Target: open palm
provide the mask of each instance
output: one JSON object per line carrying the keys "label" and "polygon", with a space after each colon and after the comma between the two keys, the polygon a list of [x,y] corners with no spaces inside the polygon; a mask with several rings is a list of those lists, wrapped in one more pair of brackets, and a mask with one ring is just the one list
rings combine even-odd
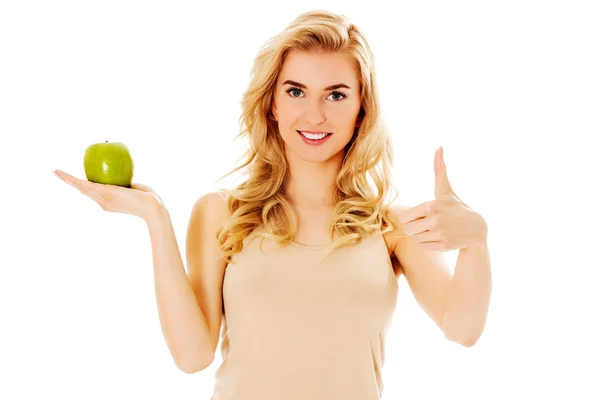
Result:
{"label": "open palm", "polygon": [[157,205],[163,205],[163,201],[153,189],[146,185],[133,182],[129,188],[116,185],[98,183],[79,179],[61,170],[55,170],[55,175],[78,190],[85,195],[97,202],[103,210],[107,211],[127,214],[136,216],[145,219],[147,213],[156,208]]}

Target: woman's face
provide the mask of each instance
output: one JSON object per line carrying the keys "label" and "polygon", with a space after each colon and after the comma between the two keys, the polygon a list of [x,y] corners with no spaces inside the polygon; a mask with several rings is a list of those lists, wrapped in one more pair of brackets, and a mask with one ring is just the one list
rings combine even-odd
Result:
{"label": "woman's face", "polygon": [[[359,85],[352,58],[340,53],[310,53],[298,51],[292,51],[287,54],[275,88],[272,112],[278,123],[279,131],[284,142],[287,157],[298,157],[306,161],[317,162],[329,161],[335,159],[341,163],[343,159],[345,147],[352,138],[361,106]],[[324,132],[310,135],[309,131]]]}

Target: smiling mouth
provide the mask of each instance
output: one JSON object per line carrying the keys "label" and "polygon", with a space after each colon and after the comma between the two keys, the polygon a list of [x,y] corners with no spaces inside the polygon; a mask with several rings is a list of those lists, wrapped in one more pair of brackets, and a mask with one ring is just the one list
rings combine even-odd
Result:
{"label": "smiling mouth", "polygon": [[331,135],[333,133],[328,132],[318,133],[308,133],[310,132],[297,131],[300,135],[309,140],[319,141]]}

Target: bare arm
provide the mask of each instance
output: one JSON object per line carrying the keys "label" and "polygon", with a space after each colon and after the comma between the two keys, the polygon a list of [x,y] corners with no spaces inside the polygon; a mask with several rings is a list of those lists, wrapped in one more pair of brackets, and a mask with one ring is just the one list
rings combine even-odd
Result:
{"label": "bare arm", "polygon": [[443,253],[422,249],[414,238],[405,235],[403,226],[397,216],[411,207],[404,205],[395,205],[389,209],[389,215],[396,226],[392,235],[397,237],[393,251],[400,262],[405,277],[418,303],[442,331],[447,339],[467,347],[474,346],[483,331],[490,299],[491,283],[489,254],[485,243],[460,250],[454,273],[448,267]]}
{"label": "bare arm", "polygon": [[161,328],[173,360],[179,369],[188,373],[200,371],[212,363],[218,342],[223,312],[222,287],[226,263],[221,255],[216,234],[229,215],[226,199],[219,192],[208,193],[197,200],[191,213],[186,240],[188,269],[186,273],[169,214],[161,198],[148,186],[136,183],[127,188],[81,180],[61,171],[55,171],[56,175],[96,201],[106,211],[130,214],[144,219],[150,233],[154,268],[155,292]]}
{"label": "bare arm", "polygon": [[491,296],[492,286],[491,265],[489,251],[486,238],[480,245],[475,245],[459,250],[453,280],[448,290],[448,294],[444,306],[444,330],[449,337],[464,338],[462,342],[469,346],[474,345],[482,334],[485,328]]}
{"label": "bare arm", "polygon": [[170,216],[166,208],[157,204],[155,211],[144,219],[150,233],[154,271],[155,292],[161,328],[170,352],[177,367],[188,374],[202,369],[211,363],[214,354],[211,350],[211,338],[207,322],[201,310],[186,273]]}

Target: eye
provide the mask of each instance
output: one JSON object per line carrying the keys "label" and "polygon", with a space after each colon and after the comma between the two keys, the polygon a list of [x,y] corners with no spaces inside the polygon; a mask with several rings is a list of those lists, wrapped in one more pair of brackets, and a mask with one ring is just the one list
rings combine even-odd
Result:
{"label": "eye", "polygon": [[334,91],[330,94],[332,95],[336,95],[340,96],[340,100],[341,100],[347,97],[346,96],[344,93],[336,91]]}
{"label": "eye", "polygon": [[[297,88],[292,88],[288,90],[287,89],[287,93],[296,92],[301,92],[301,90]],[[298,97],[296,96],[291,96],[294,97]]]}
{"label": "eye", "polygon": [[[338,100],[335,100],[334,98],[334,102],[338,102],[342,100],[347,97],[347,95],[341,92],[337,91],[332,91],[329,96],[336,95],[334,96],[339,96]],[[287,90],[286,93],[298,92],[302,92],[302,90],[300,88],[294,87]],[[292,95],[292,97],[296,98],[300,96],[298,96]]]}

